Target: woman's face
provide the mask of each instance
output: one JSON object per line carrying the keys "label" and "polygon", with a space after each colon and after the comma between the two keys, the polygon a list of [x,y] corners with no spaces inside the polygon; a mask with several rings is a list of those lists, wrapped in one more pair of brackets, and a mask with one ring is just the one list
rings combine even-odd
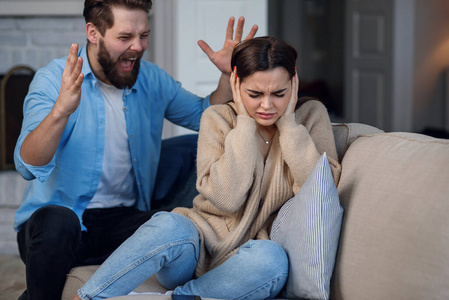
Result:
{"label": "woman's face", "polygon": [[282,67],[277,67],[273,69],[265,71],[259,71],[246,78],[241,82],[240,91],[242,101],[249,115],[256,120],[256,122],[262,126],[273,126],[278,119],[282,116],[288,105],[291,97],[292,87],[290,76],[286,69]]}

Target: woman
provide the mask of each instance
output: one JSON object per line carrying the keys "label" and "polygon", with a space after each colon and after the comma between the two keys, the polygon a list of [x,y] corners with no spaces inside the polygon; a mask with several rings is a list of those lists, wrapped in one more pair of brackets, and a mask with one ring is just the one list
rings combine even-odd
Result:
{"label": "woman", "polygon": [[319,101],[309,101],[297,108],[298,80],[295,64],[297,53],[289,44],[272,37],[259,37],[241,43],[234,48],[231,64],[233,71],[230,80],[234,101],[227,104],[211,106],[203,114],[199,135],[197,165],[198,174],[197,187],[200,194],[195,198],[193,208],[176,208],[172,213],[162,212],[155,215],[121,246],[113,254],[78,292],[81,299],[97,299],[127,294],[154,273],[162,285],[173,290],[174,295],[198,295],[202,297],[229,299],[256,299],[273,298],[278,294],[285,283],[288,271],[287,255],[279,245],[269,239],[270,227],[280,207],[300,189],[323,152],[327,152],[336,185],[340,172],[330,121],[325,107]]}

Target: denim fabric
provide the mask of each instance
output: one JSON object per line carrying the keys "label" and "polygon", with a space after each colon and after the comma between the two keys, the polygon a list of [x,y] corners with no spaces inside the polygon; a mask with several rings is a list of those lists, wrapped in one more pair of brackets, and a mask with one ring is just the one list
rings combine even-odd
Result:
{"label": "denim fabric", "polygon": [[286,280],[288,272],[288,259],[282,248],[273,241],[265,240],[251,240],[241,246],[237,253],[229,258],[226,262],[197,279],[193,278],[196,265],[199,254],[199,237],[198,232],[192,221],[181,215],[174,213],[161,212],[156,214],[147,222],[138,229],[135,234],[131,237],[114,252],[78,292],[81,299],[100,299],[128,294],[154,273],[162,285],[169,289],[174,289],[174,294],[181,295],[198,295],[202,297],[229,299],[262,299],[275,297],[281,290]]}
{"label": "denim fabric", "polygon": [[172,289],[192,279],[199,254],[199,237],[197,229],[189,219],[177,213],[159,212],[143,225],[103,263],[100,267],[78,292],[81,299],[101,299],[128,294],[149,277],[158,272],[158,278],[165,287]]}
{"label": "denim fabric", "polygon": [[279,293],[287,280],[288,272],[288,258],[281,246],[274,242],[269,240],[250,240],[240,247],[237,253],[232,256],[221,265],[205,274],[197,279],[189,281],[184,285],[175,289],[173,294],[186,295],[198,295],[204,298],[229,299],[253,299],[257,300],[262,299],[270,299],[276,297]]}

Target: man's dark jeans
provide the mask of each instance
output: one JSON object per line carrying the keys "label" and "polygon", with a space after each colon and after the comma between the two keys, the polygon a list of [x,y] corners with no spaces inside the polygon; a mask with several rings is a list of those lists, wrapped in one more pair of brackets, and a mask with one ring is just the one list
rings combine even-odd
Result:
{"label": "man's dark jeans", "polygon": [[124,207],[86,210],[83,216],[83,223],[87,230],[82,232],[78,218],[74,212],[62,206],[50,205],[38,209],[22,227],[17,236],[20,255],[26,266],[26,275],[27,289],[19,299],[34,299],[59,300],[66,280],[66,276],[72,267],[83,265],[100,264],[123,242],[130,236],[158,210],[170,210],[177,206],[191,207],[193,198],[197,193],[195,186],[195,180],[196,176],[195,167],[197,135],[188,135],[165,140],[162,144],[161,157],[157,175],[154,197],[156,209],[150,212],[143,212],[133,208]]}

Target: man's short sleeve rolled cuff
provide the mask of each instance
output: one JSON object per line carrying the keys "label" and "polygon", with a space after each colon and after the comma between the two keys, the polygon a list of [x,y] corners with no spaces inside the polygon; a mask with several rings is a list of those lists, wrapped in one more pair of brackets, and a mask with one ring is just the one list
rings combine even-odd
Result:
{"label": "man's short sleeve rolled cuff", "polygon": [[39,180],[41,182],[45,182],[49,177],[55,167],[55,157],[53,157],[52,161],[46,165],[42,166],[35,166],[25,163],[22,158],[19,154],[16,158],[17,161],[18,159],[18,164],[16,161],[16,168],[17,170],[25,179],[30,180],[35,178]]}

